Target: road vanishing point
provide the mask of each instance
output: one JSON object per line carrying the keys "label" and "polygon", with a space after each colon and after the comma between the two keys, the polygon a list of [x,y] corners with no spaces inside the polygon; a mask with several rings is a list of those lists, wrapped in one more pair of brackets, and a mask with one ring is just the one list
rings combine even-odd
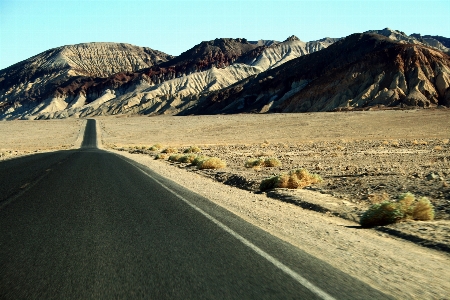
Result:
{"label": "road vanishing point", "polygon": [[97,148],[95,119],[88,119],[81,149],[30,155],[0,162],[0,299],[390,299],[387,295],[245,221],[227,210],[157,174],[147,167],[119,155]]}

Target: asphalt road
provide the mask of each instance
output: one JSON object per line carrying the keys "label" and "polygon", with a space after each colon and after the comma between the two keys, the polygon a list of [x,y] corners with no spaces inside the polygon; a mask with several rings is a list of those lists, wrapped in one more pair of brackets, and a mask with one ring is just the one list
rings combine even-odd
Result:
{"label": "asphalt road", "polygon": [[88,120],[82,149],[33,155],[2,162],[0,168],[0,299],[334,299],[384,299],[388,297],[382,293],[248,223],[204,198],[159,176],[147,168],[125,158],[96,148],[95,120]]}

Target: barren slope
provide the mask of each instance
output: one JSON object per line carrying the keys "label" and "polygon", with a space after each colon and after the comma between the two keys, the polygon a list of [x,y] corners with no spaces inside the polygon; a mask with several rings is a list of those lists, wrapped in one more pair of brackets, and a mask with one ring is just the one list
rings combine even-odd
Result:
{"label": "barren slope", "polygon": [[[335,39],[326,39],[306,43],[292,37],[282,43],[267,41],[248,42],[244,39],[217,39],[213,41],[203,42],[175,58],[159,65],[133,72],[123,72],[117,73],[107,78],[89,76],[69,78],[62,78],[58,85],[53,86],[54,92],[37,104],[25,106],[20,103],[12,107],[5,104],[3,119],[22,118],[43,119],[118,114],[176,114],[189,108],[197,102],[201,94],[222,89],[250,76],[257,74],[296,58],[322,49],[333,43]],[[100,98],[105,99],[106,94],[109,100],[117,98],[113,101],[96,101]]]}
{"label": "barren slope", "polygon": [[245,80],[202,99],[198,106],[187,112],[197,114],[251,112],[286,112],[331,111],[337,109],[357,109],[384,106],[412,106],[427,107],[441,105],[450,105],[450,57],[444,53],[421,45],[400,43],[375,34],[354,34],[321,51],[288,62],[279,67]]}
{"label": "barren slope", "polygon": [[[21,112],[29,111],[39,104],[44,101],[50,102],[59,95],[55,90],[72,78],[95,77],[106,77],[118,72],[131,72],[166,61],[172,57],[162,52],[143,47],[139,47],[127,44],[111,43],[87,43],[85,44],[69,45],[51,49],[0,71],[0,111],[5,115],[13,113],[17,115]],[[62,102],[58,100],[62,105],[54,105],[55,110],[63,110],[74,97],[69,100],[63,99]]]}

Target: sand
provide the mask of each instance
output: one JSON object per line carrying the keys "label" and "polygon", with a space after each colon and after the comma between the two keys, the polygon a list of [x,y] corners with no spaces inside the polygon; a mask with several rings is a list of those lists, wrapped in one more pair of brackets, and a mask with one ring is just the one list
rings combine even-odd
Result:
{"label": "sand", "polygon": [[85,120],[77,119],[67,119],[65,120],[52,120],[30,121],[21,120],[0,122],[0,160],[33,153],[75,148],[80,147],[82,141],[84,130]]}
{"label": "sand", "polygon": [[105,144],[128,145],[151,145],[157,143],[178,146],[186,146],[194,144],[205,145],[229,145],[263,143],[267,141],[271,143],[286,143],[293,144],[311,141],[372,140],[450,138],[450,110],[406,110],[404,111],[389,111],[287,114],[270,114],[195,116],[117,117],[104,117],[98,118],[102,123]]}

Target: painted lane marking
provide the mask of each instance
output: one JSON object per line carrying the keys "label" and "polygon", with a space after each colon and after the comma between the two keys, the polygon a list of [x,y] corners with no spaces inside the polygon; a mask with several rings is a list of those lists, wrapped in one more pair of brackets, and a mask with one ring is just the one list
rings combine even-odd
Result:
{"label": "painted lane marking", "polygon": [[137,166],[131,163],[119,156],[120,155],[114,154],[129,164],[133,166],[148,177],[155,181],[168,191],[173,194],[192,208],[200,213],[208,219],[237,239],[245,245],[264,258],[270,262],[282,271],[288,275],[296,281],[321,298],[325,300],[335,300],[335,298],[316,286],[296,272],[248,240],[200,208],[192,203],[182,196]]}

